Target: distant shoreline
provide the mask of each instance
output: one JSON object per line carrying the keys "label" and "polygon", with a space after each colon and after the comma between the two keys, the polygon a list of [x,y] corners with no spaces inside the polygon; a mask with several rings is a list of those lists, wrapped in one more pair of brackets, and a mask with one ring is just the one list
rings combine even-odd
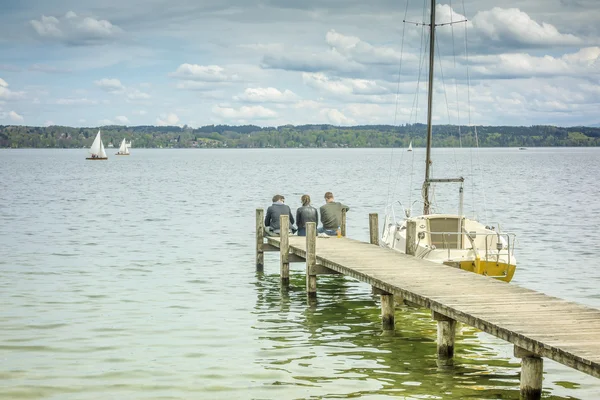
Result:
{"label": "distant shoreline", "polygon": [[[407,148],[410,142],[415,149],[426,147],[426,126],[422,124],[407,124],[402,126],[377,125],[342,127],[327,125],[287,125],[274,128],[266,128],[250,125],[239,126],[211,125],[198,128],[171,126],[105,126],[97,128],[78,128],[57,126],[39,127],[17,126],[0,126],[0,148],[89,148],[98,131],[102,132],[102,139],[106,148],[115,148],[124,138],[132,143],[132,148]],[[433,148],[477,148],[594,147],[600,146],[600,127],[518,126],[477,126],[435,125],[433,129]]]}

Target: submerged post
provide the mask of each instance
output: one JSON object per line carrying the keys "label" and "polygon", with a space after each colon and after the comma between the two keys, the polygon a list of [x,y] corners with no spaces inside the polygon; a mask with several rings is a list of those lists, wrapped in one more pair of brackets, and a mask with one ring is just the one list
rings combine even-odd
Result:
{"label": "submerged post", "polygon": [[395,316],[394,314],[395,310],[395,306],[394,297],[391,293],[381,294],[382,323],[383,330],[394,330],[395,324]]}
{"label": "submerged post", "polygon": [[346,209],[342,209],[342,213],[341,230],[341,235],[344,237],[346,237],[346,215],[347,211]]}
{"label": "submerged post", "polygon": [[409,255],[415,255],[416,249],[416,221],[407,220],[406,239],[406,244],[405,253]]}
{"label": "submerged post", "polygon": [[283,285],[285,286],[289,285],[289,215],[281,215],[280,218],[280,278]]}
{"label": "submerged post", "polygon": [[541,399],[543,375],[543,359],[537,355],[515,345],[514,350],[514,356],[521,359],[520,393],[520,400],[536,400]]}
{"label": "submerged post", "polygon": [[370,214],[369,215],[369,225],[370,239],[370,243],[378,246],[379,245],[379,241],[378,230],[379,229],[378,222],[378,214],[376,213],[372,213]]}
{"label": "submerged post", "polygon": [[309,298],[316,298],[317,278],[315,269],[316,265],[316,224],[313,222],[307,222],[306,226],[306,286],[307,294]]}
{"label": "submerged post", "polygon": [[454,348],[456,324],[456,321],[446,316],[433,311],[432,312],[432,316],[435,321],[437,321],[437,351],[438,361],[437,359],[438,366],[449,366],[453,365]]}
{"label": "submerged post", "polygon": [[260,208],[261,209],[256,209],[256,266],[257,270],[262,270],[264,266],[264,253],[263,249],[264,237],[264,225],[263,221],[264,217],[264,209]]}

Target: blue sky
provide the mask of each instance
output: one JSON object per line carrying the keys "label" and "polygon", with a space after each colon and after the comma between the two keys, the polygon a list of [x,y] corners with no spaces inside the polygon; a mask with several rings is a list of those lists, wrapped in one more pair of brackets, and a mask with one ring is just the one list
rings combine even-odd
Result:
{"label": "blue sky", "polygon": [[[65,0],[3,0],[0,22],[0,124],[94,126],[109,124],[134,125],[161,125],[254,124],[262,126],[289,124],[328,123],[337,125],[414,123],[425,121],[425,69],[421,68],[426,40],[421,27],[401,21],[423,21],[424,1],[343,0],[221,0],[105,0],[101,2]],[[458,0],[437,3],[437,22],[468,21],[438,28],[439,54],[437,59],[434,110],[435,123],[498,125],[591,125],[600,124],[600,2],[596,0],[535,0],[523,1]]]}

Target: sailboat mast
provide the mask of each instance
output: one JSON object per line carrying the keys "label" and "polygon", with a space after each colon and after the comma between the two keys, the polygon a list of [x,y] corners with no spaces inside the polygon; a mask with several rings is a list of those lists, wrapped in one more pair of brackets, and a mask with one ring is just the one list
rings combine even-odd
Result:
{"label": "sailboat mast", "polygon": [[432,128],[432,111],[433,89],[433,79],[435,55],[434,51],[435,47],[435,14],[436,0],[431,0],[430,34],[429,72],[428,85],[428,103],[427,126],[427,138],[426,161],[426,166],[423,198],[424,196],[424,215],[428,215],[430,210],[429,193],[429,187],[431,156]]}

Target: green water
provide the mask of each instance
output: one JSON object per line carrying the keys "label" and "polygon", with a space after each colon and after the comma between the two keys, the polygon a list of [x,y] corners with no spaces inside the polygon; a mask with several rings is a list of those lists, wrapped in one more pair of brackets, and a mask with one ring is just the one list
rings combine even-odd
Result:
{"label": "green water", "polygon": [[[338,198],[353,208],[348,215],[348,236],[368,241],[368,212],[382,212],[388,183],[389,150],[323,150],[191,151],[133,149],[131,157],[112,157],[105,163],[85,162],[85,150],[0,151],[0,399],[302,399],[306,398],[421,399],[518,399],[520,368],[511,345],[464,325],[458,328],[454,368],[439,369],[436,363],[436,327],[427,310],[403,307],[397,309],[395,335],[381,332],[379,301],[367,285],[343,276],[319,276],[317,304],[306,302],[304,265],[292,264],[289,290],[281,290],[278,253],[266,253],[264,272],[256,272],[254,254],[254,209],[268,206],[273,193],[282,193],[294,209],[302,193],[310,193],[318,205],[323,192],[332,189]],[[488,169],[483,176],[511,177],[487,186],[487,218],[518,234],[518,268],[513,283],[600,308],[600,274],[595,257],[599,250],[594,229],[600,222],[599,190],[595,178],[600,172],[600,158],[597,149],[537,149],[525,152],[508,149],[481,150]],[[549,399],[599,399],[600,381],[545,359],[544,396]],[[454,151],[435,149],[437,169],[454,168]],[[561,223],[560,214],[567,209],[574,218],[586,216],[588,224]],[[579,238],[566,244],[564,234]],[[468,150],[459,151],[459,157],[468,157]],[[398,198],[406,194],[399,184]],[[584,166],[590,174],[578,174]]]}

